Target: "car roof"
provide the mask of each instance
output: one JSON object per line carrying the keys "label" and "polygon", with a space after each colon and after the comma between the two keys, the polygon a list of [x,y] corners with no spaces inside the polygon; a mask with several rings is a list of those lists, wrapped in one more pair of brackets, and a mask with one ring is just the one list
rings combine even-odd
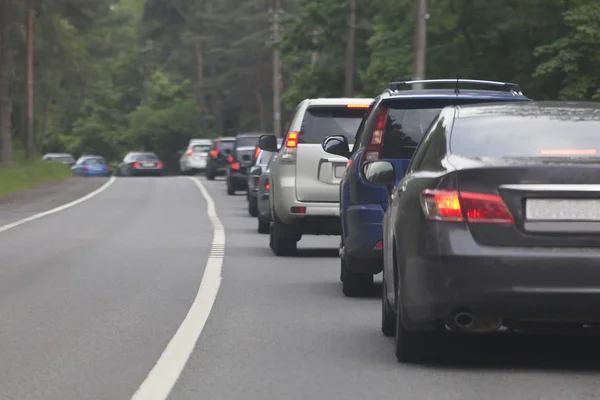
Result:
{"label": "car roof", "polygon": [[73,157],[72,154],[66,153],[48,153],[43,156],[44,157]]}
{"label": "car roof", "polygon": [[236,139],[236,137],[228,136],[226,137],[220,137],[213,139],[216,141],[235,141]]}
{"label": "car roof", "polygon": [[308,106],[326,106],[347,105],[352,104],[369,105],[373,102],[374,98],[312,98],[310,99],[306,99]]}
{"label": "car roof", "polygon": [[533,102],[505,103],[499,103],[483,105],[479,104],[475,104],[456,106],[457,112],[455,118],[486,117],[498,117],[502,116],[511,117],[525,117],[529,118],[544,117],[552,117],[564,120],[571,120],[575,119],[582,121],[600,120],[600,103],[590,102],[548,101],[531,101]]}
{"label": "car roof", "polygon": [[198,144],[210,144],[212,141],[212,139],[207,138],[203,138],[201,139],[190,139],[189,144],[189,145]]}
{"label": "car roof", "polygon": [[240,137],[253,137],[265,135],[273,135],[273,133],[265,132],[246,132],[242,133],[238,133],[235,138]]}
{"label": "car roof", "polygon": [[97,158],[104,159],[104,157],[99,155],[83,155],[85,156],[81,156],[80,159],[86,159]]}
{"label": "car roof", "polygon": [[513,99],[517,98],[528,99],[524,95],[513,92],[492,90],[467,90],[463,89],[456,93],[454,89],[423,89],[421,90],[408,90],[389,92],[388,99],[417,98],[423,99],[432,98],[438,99],[445,98],[475,98],[479,99],[483,98],[492,99]]}

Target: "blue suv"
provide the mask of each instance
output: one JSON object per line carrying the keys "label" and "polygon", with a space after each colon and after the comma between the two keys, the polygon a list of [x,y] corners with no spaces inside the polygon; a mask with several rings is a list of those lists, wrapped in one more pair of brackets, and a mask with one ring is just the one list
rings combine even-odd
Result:
{"label": "blue suv", "polygon": [[[349,161],[340,185],[340,212],[342,227],[342,235],[340,243],[342,293],[349,297],[361,296],[370,291],[374,276],[382,271],[382,220],[388,205],[388,195],[385,188],[367,183],[362,172],[362,166],[366,161],[381,160],[391,161],[395,165],[397,182],[404,176],[416,147],[440,111],[446,106],[478,103],[532,101],[523,95],[518,85],[511,83],[475,80],[449,79],[391,82],[387,89],[373,101],[357,132],[352,150],[347,137],[340,135],[329,136],[322,143],[323,149],[330,154],[347,157]],[[411,85],[438,85],[439,88],[411,89]],[[465,90],[465,86],[478,86],[482,88]]]}

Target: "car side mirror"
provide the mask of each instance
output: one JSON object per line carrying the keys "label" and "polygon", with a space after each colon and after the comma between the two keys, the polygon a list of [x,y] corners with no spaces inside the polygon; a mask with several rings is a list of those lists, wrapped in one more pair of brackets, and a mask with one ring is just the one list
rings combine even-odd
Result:
{"label": "car side mirror", "polygon": [[343,135],[332,135],[327,137],[323,140],[322,145],[322,149],[328,153],[344,157],[349,158],[351,154],[349,147],[348,139]]}
{"label": "car side mirror", "polygon": [[277,152],[278,150],[277,138],[273,135],[262,135],[259,139],[259,147],[263,150],[271,152]]}
{"label": "car side mirror", "polygon": [[362,168],[363,175],[366,181],[372,184],[380,186],[384,186],[388,189],[388,193],[392,191],[396,183],[396,174],[394,165],[388,161],[382,161],[373,161],[365,163]]}

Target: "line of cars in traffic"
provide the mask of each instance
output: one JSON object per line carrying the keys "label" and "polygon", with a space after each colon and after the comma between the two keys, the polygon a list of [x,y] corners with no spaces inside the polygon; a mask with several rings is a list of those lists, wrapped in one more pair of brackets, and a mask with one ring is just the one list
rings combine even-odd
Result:
{"label": "line of cars in traffic", "polygon": [[[576,333],[597,332],[600,322],[597,302],[600,298],[600,143],[600,105],[596,103],[538,102],[526,97],[515,83],[450,79],[444,80],[393,82],[375,99],[307,99],[299,104],[282,140],[270,135],[260,136],[254,164],[248,170],[248,212],[258,219],[258,232],[270,234],[270,247],[277,256],[293,256],[303,235],[340,235],[340,278],[344,295],[354,298],[368,293],[375,275],[383,272],[381,326],[384,335],[395,337],[395,355],[400,362],[422,362],[436,357],[447,333],[480,334],[505,331],[514,332]],[[414,84],[443,86],[439,88],[410,89]],[[472,84],[484,89],[468,89]]]}

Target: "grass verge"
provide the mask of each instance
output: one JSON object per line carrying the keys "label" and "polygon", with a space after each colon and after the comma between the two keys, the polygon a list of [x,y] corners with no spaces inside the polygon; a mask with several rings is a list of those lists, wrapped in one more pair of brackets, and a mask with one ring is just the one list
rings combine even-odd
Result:
{"label": "grass verge", "polygon": [[15,150],[15,162],[13,166],[0,166],[0,198],[18,191],[29,189],[45,183],[58,182],[71,176],[71,172],[69,166],[57,163],[41,161],[41,160],[34,163],[27,162],[21,150]]}

